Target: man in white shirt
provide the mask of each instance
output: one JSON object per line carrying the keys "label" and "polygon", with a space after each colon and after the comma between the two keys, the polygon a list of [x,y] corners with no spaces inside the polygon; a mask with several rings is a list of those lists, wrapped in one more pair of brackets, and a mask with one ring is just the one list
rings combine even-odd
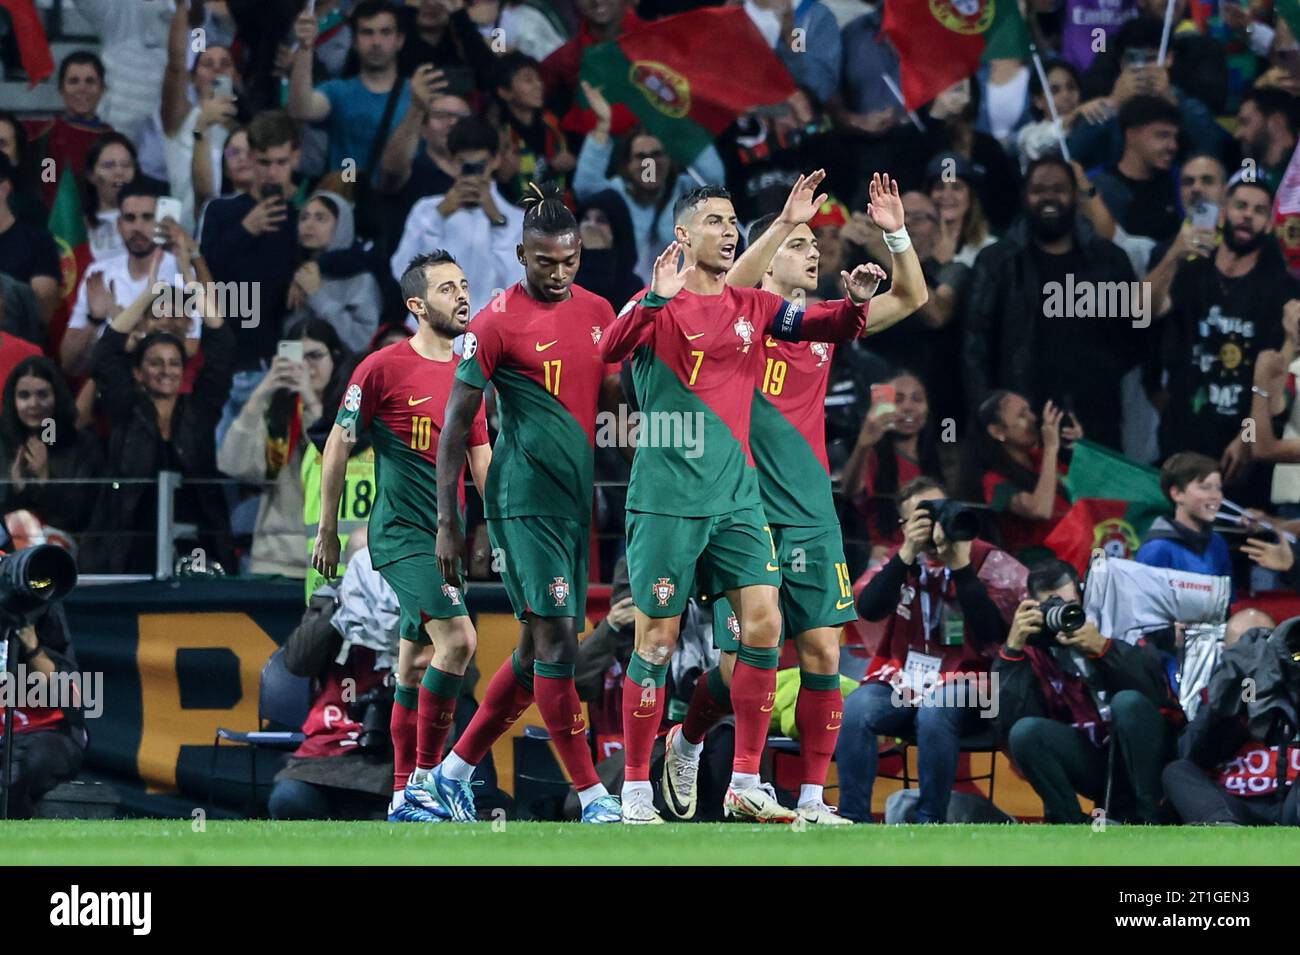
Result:
{"label": "man in white shirt", "polygon": [[[112,308],[121,309],[136,299],[149,283],[151,257],[157,247],[153,241],[157,195],[139,181],[124,185],[119,195],[119,214],[117,225],[126,253],[91,265],[83,276],[60,349],[60,362],[65,373],[73,377],[87,372],[95,343],[112,315],[105,296],[97,294],[101,283],[95,276],[102,276],[102,286],[112,298]],[[175,258],[170,252],[165,252],[158,271],[159,280],[183,287],[184,281]],[[197,339],[201,331],[201,319],[196,316],[189,336]]]}
{"label": "man in white shirt", "polygon": [[523,212],[504,199],[493,179],[500,162],[500,134],[496,128],[484,120],[473,116],[459,120],[448,135],[448,150],[459,173],[447,193],[422,199],[412,207],[396,250],[390,261],[394,277],[398,280],[414,255],[436,249],[446,249],[463,267],[471,288],[471,309],[474,314],[491,303],[492,297],[523,278],[523,268],[515,252],[523,221]]}

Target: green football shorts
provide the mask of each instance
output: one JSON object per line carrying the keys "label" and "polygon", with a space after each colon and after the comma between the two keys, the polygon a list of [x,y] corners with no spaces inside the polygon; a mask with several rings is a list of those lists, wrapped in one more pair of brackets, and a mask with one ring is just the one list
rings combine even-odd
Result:
{"label": "green football shorts", "polygon": [[547,516],[487,519],[494,564],[500,567],[506,590],[517,617],[521,620],[527,612],[540,617],[574,617],[580,626],[585,616],[590,539],[590,526],[570,519]]}
{"label": "green football shorts", "polygon": [[397,595],[400,609],[400,637],[423,645],[431,642],[424,630],[424,623],[430,619],[446,619],[468,615],[461,591],[447,583],[440,573],[435,556],[431,553],[401,558],[376,569]]}

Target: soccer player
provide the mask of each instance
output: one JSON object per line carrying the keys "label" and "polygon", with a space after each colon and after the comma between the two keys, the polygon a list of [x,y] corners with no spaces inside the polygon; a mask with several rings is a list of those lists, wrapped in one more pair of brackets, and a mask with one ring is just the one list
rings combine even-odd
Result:
{"label": "soccer player", "polygon": [[[464,332],[469,320],[469,286],[462,269],[447,252],[414,256],[400,279],[406,306],[419,322],[417,334],[366,356],[353,373],[325,447],[322,464],[320,525],[313,551],[312,566],[326,578],[335,575],[340,553],[337,518],[350,445],[358,439],[358,425],[369,429],[375,454],[376,488],[367,541],[374,566],[398,596],[401,613],[397,686],[390,725],[394,748],[394,796],[388,820],[434,822],[460,817],[455,810],[467,797],[456,792],[469,786],[435,786],[432,777],[450,729],[463,676],[477,641],[458,583],[449,583],[438,571],[432,522],[439,504],[435,491],[440,473],[459,492],[466,458],[476,485],[483,489],[491,457],[483,407],[470,408],[471,431],[459,455],[438,459],[439,437],[455,371],[453,340]],[[462,501],[453,490],[444,517],[459,524]],[[432,662],[421,668],[422,646],[432,643]]]}
{"label": "soccer player", "polygon": [[[849,575],[833,498],[825,442],[824,404],[835,345],[827,343],[779,341],[768,335],[752,398],[750,439],[764,509],[777,548],[781,570],[780,610],[785,632],[794,634],[799,658],[800,686],[796,708],[803,776],[796,813],[808,824],[848,825],[824,803],[824,785],[843,713],[839,684],[839,651],[843,625],[856,617]],[[696,779],[704,735],[729,708],[728,689],[739,647],[735,616],[724,598],[715,602],[715,645],[724,652],[720,665],[700,676],[684,723],[671,728],[666,741],[662,792],[670,813],[690,819],[697,805]],[[869,184],[868,216],[884,233],[891,252],[894,278],[890,291],[871,299],[866,334],[876,333],[904,319],[925,303],[928,295],[919,259],[908,238],[897,183],[877,173]],[[751,226],[749,248],[734,274],[752,251],[757,258],[774,245],[778,247],[763,275],[761,288],[796,303],[817,288],[820,253],[815,236],[805,223],[790,229],[770,215]],[[873,276],[884,278],[883,269],[869,264]]]}
{"label": "soccer player", "polygon": [[[643,418],[627,498],[628,566],[635,605],[635,646],[624,687],[625,783],[622,790],[625,824],[663,823],[653,805],[649,774],[650,753],[661,721],[663,689],[683,610],[691,592],[725,593],[738,614],[741,641],[731,692],[736,721],[735,761],[723,808],[727,815],[763,822],[793,822],[796,814],[778,804],[771,786],[759,783],[758,768],[773,704],[780,629],[777,552],[763,509],[749,443],[752,384],[761,373],[768,340],[850,340],[861,331],[876,279],[864,266],[842,273],[850,298],[803,309],[768,291],[727,284],[739,237],[736,216],[729,194],[720,186],[703,186],[683,195],[674,206],[676,240],[655,260],[651,287],[628,304],[605,334],[601,348],[607,362],[632,357],[632,372]],[[813,196],[824,172],[798,179],[778,219],[785,231],[809,220],[826,196]],[[701,437],[692,443],[661,439],[689,421]]]}
{"label": "soccer player", "polygon": [[[598,781],[586,735],[586,722],[574,683],[577,636],[584,618],[592,504],[596,415],[602,394],[621,395],[616,374],[611,374],[600,357],[599,344],[614,315],[607,301],[574,284],[582,248],[576,221],[556,191],[531,186],[518,254],[526,276],[478,313],[466,334],[463,357],[450,398],[439,454],[454,459],[464,452],[474,411],[489,380],[496,386],[502,423],[484,497],[490,541],[504,559],[503,580],[522,627],[518,648],[493,676],[479,710],[436,775],[452,780],[466,780],[491,746],[534,700],[579,797],[583,823],[618,823],[619,801]],[[464,542],[458,525],[440,509],[437,540],[439,566],[448,580],[457,581]],[[439,506],[445,508],[456,491],[450,474],[439,479]]]}

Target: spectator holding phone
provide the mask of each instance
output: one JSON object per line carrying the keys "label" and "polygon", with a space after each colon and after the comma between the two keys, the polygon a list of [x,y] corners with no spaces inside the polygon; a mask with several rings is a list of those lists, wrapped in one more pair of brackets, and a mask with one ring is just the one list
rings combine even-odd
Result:
{"label": "spectator holding phone", "polygon": [[447,146],[457,169],[456,177],[447,192],[420,200],[412,207],[400,240],[390,262],[395,280],[399,280],[408,262],[422,250],[443,248],[464,266],[470,286],[472,314],[489,304],[493,296],[523,278],[523,270],[515,251],[523,221],[523,211],[506,201],[494,179],[501,160],[500,132],[491,123],[473,116],[458,121],[449,134]]}
{"label": "spectator holding phone", "polygon": [[230,403],[217,429],[220,438],[263,375],[279,339],[298,256],[294,172],[300,157],[300,138],[297,124],[283,112],[260,113],[249,125],[248,137],[254,163],[253,185],[249,192],[211,201],[205,212],[200,246],[216,283],[232,283],[251,294],[255,315],[239,317],[239,346]]}
{"label": "spectator holding phone", "polygon": [[381,291],[375,276],[364,270],[349,276],[331,276],[323,274],[319,258],[325,252],[351,249],[355,237],[352,205],[342,196],[332,192],[321,190],[314,193],[298,214],[298,233],[301,264],[296,271],[288,292],[286,326],[308,318],[322,319],[333,327],[347,350],[354,353],[363,353],[377,329],[382,305]]}
{"label": "spectator holding phone", "polygon": [[[126,254],[96,262],[87,269],[80,285],[60,347],[60,363],[65,374],[76,377],[87,373],[95,344],[115,314],[132,302],[156,280],[183,286],[180,266],[170,246],[175,238],[189,239],[183,234],[161,233],[156,215],[159,198],[154,188],[143,180],[137,179],[119,188],[116,227]],[[182,254],[193,255],[192,243],[186,242]],[[196,318],[193,333],[197,336],[199,323]],[[162,254],[155,265],[155,253],[161,250]]]}
{"label": "spectator holding phone", "polygon": [[308,571],[302,559],[305,537],[302,517],[304,500],[300,474],[308,431],[321,418],[325,396],[336,389],[341,376],[347,378],[350,356],[333,325],[319,318],[308,317],[291,326],[281,344],[282,351],[301,351],[301,361],[279,353],[224,436],[217,451],[217,467],[228,476],[263,487],[254,530],[250,571],[255,574],[275,574],[302,580]]}
{"label": "spectator holding phone", "polygon": [[418,68],[411,78],[412,96],[407,110],[384,149],[380,162],[378,185],[381,192],[399,196],[398,208],[403,222],[410,208],[419,198],[446,193],[459,171],[448,149],[448,134],[458,120],[474,114],[465,96],[446,92],[443,73],[426,63]]}

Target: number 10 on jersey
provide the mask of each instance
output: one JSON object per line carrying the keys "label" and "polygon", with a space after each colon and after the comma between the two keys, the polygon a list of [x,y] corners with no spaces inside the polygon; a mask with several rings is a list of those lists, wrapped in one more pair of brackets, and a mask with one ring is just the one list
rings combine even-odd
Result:
{"label": "number 10 on jersey", "polygon": [[416,450],[425,451],[431,449],[432,419],[428,416],[412,416],[411,423],[411,432],[410,447]]}

